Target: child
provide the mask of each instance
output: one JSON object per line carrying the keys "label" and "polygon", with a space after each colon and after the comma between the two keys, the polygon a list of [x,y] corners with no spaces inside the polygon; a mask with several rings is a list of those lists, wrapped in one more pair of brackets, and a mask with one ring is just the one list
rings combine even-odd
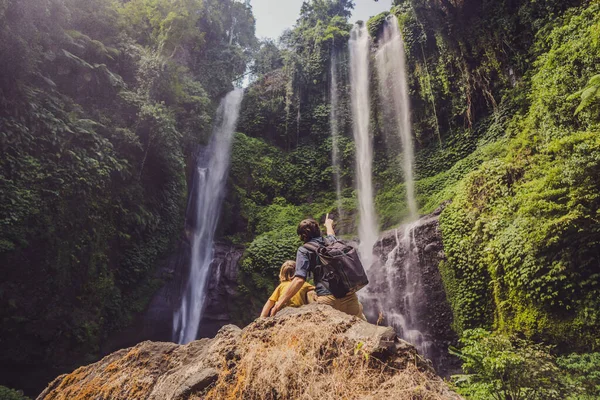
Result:
{"label": "child", "polygon": [[[265,304],[261,313],[261,317],[265,317],[269,316],[271,308],[273,307],[286,291],[295,274],[296,265],[295,261],[288,260],[284,262],[280,270],[279,278],[281,283],[274,291],[271,296]],[[309,303],[310,293],[308,292],[314,291],[315,287],[305,282],[296,295],[293,296],[285,306],[297,307]]]}

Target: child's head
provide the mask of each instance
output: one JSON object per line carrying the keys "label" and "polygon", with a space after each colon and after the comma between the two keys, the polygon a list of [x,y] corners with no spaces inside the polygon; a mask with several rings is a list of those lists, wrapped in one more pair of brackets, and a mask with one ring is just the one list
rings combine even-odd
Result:
{"label": "child's head", "polygon": [[295,275],[296,263],[297,262],[290,260],[284,262],[280,270],[280,274],[279,275],[280,282],[291,281],[294,277]]}

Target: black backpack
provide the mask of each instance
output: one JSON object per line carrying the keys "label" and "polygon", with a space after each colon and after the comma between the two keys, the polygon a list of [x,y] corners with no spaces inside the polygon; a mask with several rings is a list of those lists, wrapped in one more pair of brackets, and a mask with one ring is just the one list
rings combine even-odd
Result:
{"label": "black backpack", "polygon": [[[342,298],[351,293],[356,292],[365,286],[369,283],[363,266],[354,247],[345,244],[336,240],[323,245],[313,242],[307,242],[302,246],[313,253],[310,262],[313,267],[315,283],[321,283],[337,298]],[[321,264],[317,264],[315,255],[318,256]]]}

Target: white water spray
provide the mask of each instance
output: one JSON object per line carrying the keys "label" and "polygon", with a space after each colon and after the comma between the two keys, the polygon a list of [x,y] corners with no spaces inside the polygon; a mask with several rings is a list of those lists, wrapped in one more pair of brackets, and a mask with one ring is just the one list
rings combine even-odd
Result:
{"label": "white water spray", "polygon": [[221,207],[228,172],[231,146],[234,130],[236,126],[243,94],[243,89],[233,89],[221,102],[217,112],[216,119],[209,145],[203,153],[198,156],[186,218],[190,226],[189,232],[191,249],[190,272],[186,285],[179,310],[175,312],[173,323],[173,340],[181,344],[185,344],[196,339],[198,329],[204,309],[205,293],[207,280],[210,275],[210,266],[213,260],[213,242]]}
{"label": "white water spray", "polygon": [[413,171],[414,165],[413,143],[411,130],[410,109],[404,45],[402,35],[395,16],[389,15],[384,24],[383,35],[379,41],[380,45],[376,57],[377,70],[379,79],[379,93],[384,110],[384,115],[389,117],[384,119],[384,123],[391,124],[391,128],[397,132],[400,137],[402,146],[402,167],[405,181],[406,197],[409,214],[409,220],[414,221],[418,216],[414,187]]}
{"label": "white water spray", "polygon": [[370,109],[369,84],[369,59],[370,45],[368,32],[365,25],[356,25],[352,29],[349,42],[351,98],[353,121],[353,134],[356,146],[356,170],[360,220],[358,230],[360,243],[359,252],[363,264],[368,271],[373,261],[373,247],[377,240],[378,235],[377,222],[374,207],[372,177],[372,166],[373,150],[371,133],[369,129]]}
{"label": "white water spray", "polygon": [[420,319],[418,304],[424,300],[421,273],[416,269],[419,265],[418,253],[418,249],[415,237],[415,229],[421,225],[421,219],[404,227],[404,234],[401,243],[407,254],[404,263],[404,278],[405,282],[404,299],[405,320],[402,326],[406,340],[415,345],[421,353],[428,357],[430,356],[429,348],[432,342],[425,340],[424,335],[420,329],[419,323]]}
{"label": "white water spray", "polygon": [[337,59],[335,51],[332,51],[330,72],[331,76],[330,89],[330,125],[332,140],[332,162],[336,192],[338,218],[341,218],[341,185],[340,174],[341,170],[339,152],[339,136],[338,113],[339,92],[337,78]]}
{"label": "white water spray", "polygon": [[413,174],[414,160],[405,54],[403,39],[395,16],[391,15],[385,21],[382,36],[379,40],[379,49],[376,54],[376,62],[379,85],[379,94],[383,108],[384,122],[390,131],[396,131],[400,138],[402,147],[402,167],[405,183],[409,223],[395,230],[395,246],[386,256],[386,262],[383,268],[372,271],[373,279],[381,284],[368,298],[384,316],[387,323],[397,329],[401,337],[416,346],[422,355],[429,356],[431,343],[425,337],[421,329],[420,318],[426,296],[424,295],[419,261],[418,247],[415,238],[415,231],[423,221],[418,219],[418,212],[415,197]]}

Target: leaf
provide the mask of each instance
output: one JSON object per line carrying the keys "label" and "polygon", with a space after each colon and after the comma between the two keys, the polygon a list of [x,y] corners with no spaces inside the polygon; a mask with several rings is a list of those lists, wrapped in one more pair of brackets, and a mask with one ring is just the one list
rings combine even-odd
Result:
{"label": "leaf", "polygon": [[598,89],[597,87],[593,86],[585,89],[581,95],[581,99],[585,101],[586,100],[590,98],[591,96],[595,94]]}
{"label": "leaf", "polygon": [[475,375],[476,374],[458,374],[456,375],[452,375],[451,377],[452,381],[456,384],[465,383],[470,383]]}
{"label": "leaf", "polygon": [[364,345],[364,342],[361,341],[360,343],[359,341],[354,351],[354,355],[357,355],[360,350],[361,350]]}
{"label": "leaf", "polygon": [[600,74],[596,75],[591,78],[590,79],[588,83],[589,86],[600,86]]}

